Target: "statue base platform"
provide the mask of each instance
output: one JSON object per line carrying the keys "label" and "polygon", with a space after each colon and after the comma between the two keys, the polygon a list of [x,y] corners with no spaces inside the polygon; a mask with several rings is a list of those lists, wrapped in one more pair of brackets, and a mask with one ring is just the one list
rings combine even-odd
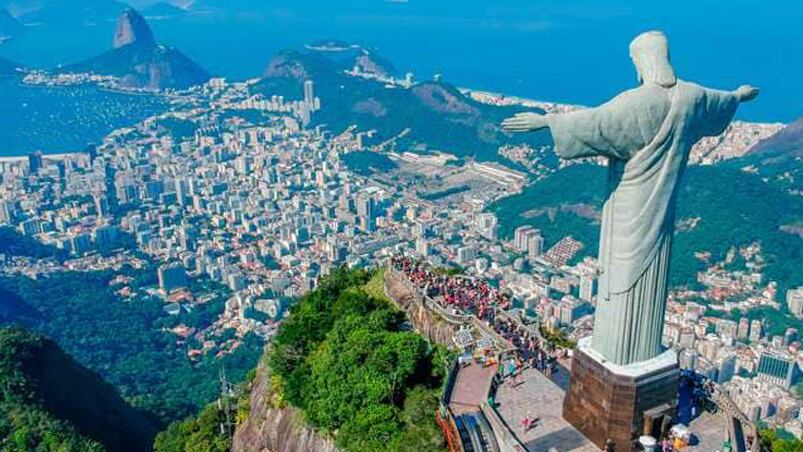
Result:
{"label": "statue base platform", "polygon": [[673,350],[669,350],[650,360],[623,366],[608,362],[598,353],[590,348],[591,337],[580,340],[572,360],[569,388],[564,399],[563,417],[602,450],[607,440],[613,441],[615,451],[620,452],[633,450],[638,437],[645,434],[654,434],[654,421],[665,415],[672,415],[677,405],[679,372],[677,353]]}

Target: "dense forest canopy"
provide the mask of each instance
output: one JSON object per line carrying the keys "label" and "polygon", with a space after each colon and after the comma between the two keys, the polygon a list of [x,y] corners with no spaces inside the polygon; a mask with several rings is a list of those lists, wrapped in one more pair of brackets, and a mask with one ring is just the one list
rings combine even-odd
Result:
{"label": "dense forest canopy", "polygon": [[0,450],[25,452],[32,451],[98,451],[147,450],[156,432],[155,423],[123,400],[112,386],[107,383],[97,374],[79,365],[53,342],[38,335],[18,328],[0,327]]}
{"label": "dense forest canopy", "polygon": [[[247,335],[238,349],[219,360],[210,352],[198,362],[193,362],[186,356],[186,347],[176,344],[180,338],[166,330],[180,324],[202,328],[210,324],[222,311],[227,291],[222,287],[208,288],[218,293],[218,298],[177,316],[166,315],[161,300],[141,295],[127,301],[118,297],[108,283],[115,274],[104,271],[57,273],[34,280],[22,276],[0,278],[0,323],[20,324],[52,338],[81,364],[97,372],[116,387],[128,401],[150,413],[163,424],[194,414],[215,398],[219,391],[217,378],[222,365],[233,381],[241,381],[258,360],[263,348],[263,340],[253,335]],[[155,271],[150,268],[143,270],[127,269],[122,272],[134,278],[129,285],[137,293],[145,293],[137,290],[154,285]]]}
{"label": "dense forest canopy", "polygon": [[443,448],[442,438],[434,419],[434,415],[445,370],[444,351],[431,345],[419,334],[402,330],[405,316],[386,300],[367,294],[366,285],[375,275],[368,271],[340,269],[321,280],[318,288],[301,298],[272,341],[267,358],[270,371],[278,378],[276,390],[281,392],[282,399],[301,409],[307,421],[323,432],[334,436],[337,445],[347,451],[404,450],[438,450]]}

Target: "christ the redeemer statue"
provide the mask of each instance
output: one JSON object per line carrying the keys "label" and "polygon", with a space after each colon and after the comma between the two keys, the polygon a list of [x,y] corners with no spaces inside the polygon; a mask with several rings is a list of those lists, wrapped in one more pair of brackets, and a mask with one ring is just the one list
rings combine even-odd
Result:
{"label": "christ the redeemer statue", "polygon": [[703,137],[721,135],[730,123],[740,102],[749,101],[758,96],[758,89],[745,85],[734,91],[713,90],[677,79],[670,63],[667,39],[663,33],[652,31],[640,35],[630,44],[630,55],[635,65],[640,85],[598,107],[559,114],[520,113],[504,121],[503,128],[510,132],[527,132],[549,127],[553,138],[555,151],[561,158],[606,157],[608,161],[608,188],[602,218],[599,260],[601,270],[598,301],[591,348],[613,364],[626,365],[656,357],[663,351],[661,343],[666,302],[671,245],[675,220],[675,207],[679,186],[692,146]]}

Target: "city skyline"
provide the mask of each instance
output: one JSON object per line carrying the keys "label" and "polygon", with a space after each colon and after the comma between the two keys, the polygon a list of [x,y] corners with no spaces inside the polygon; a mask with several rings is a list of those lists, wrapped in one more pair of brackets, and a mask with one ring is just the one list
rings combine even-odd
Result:
{"label": "city skyline", "polygon": [[[712,20],[733,19],[743,13],[683,3],[663,11],[644,5],[525,5],[521,2],[426,5],[417,1],[331,4],[308,0],[284,7],[240,0],[226,8],[211,0],[176,4],[140,1],[134,11],[123,4],[94,0],[84,8],[0,0],[0,43],[0,55],[15,57],[38,45],[43,51],[27,60],[0,61],[0,86],[11,100],[0,134],[0,388],[0,448],[32,449],[52,443],[67,450],[366,451],[650,450],[784,450],[803,445],[803,183],[803,120],[780,109],[776,90],[799,82],[766,76],[776,66],[757,64],[753,49],[787,32],[792,8],[757,7],[755,18],[778,18],[777,29],[759,28],[748,45],[748,23],[713,32],[694,50],[691,37]],[[651,152],[672,162],[636,191],[630,171]],[[275,18],[280,39],[244,50],[242,40],[271,36],[254,30]],[[87,32],[46,50],[38,39],[75,26]],[[655,31],[636,38],[631,63],[625,46],[649,24],[666,25],[673,60],[667,58],[667,37]],[[635,87],[633,61],[641,75],[641,86],[598,108],[612,94]],[[559,40],[563,45],[534,57],[513,48],[542,49]],[[740,101],[761,105],[730,122]],[[686,75],[729,91],[717,91],[684,82]],[[606,23],[617,25],[607,36],[595,36]],[[615,311],[625,302],[641,315]],[[542,77],[528,85],[520,77],[535,73]],[[465,52],[482,38],[474,59]],[[199,37],[197,26],[218,25]],[[343,38],[318,35],[343,30]]]}

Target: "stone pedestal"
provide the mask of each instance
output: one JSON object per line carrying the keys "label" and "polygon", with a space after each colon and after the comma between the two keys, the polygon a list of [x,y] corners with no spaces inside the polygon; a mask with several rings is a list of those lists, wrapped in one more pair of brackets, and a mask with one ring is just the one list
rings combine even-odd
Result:
{"label": "stone pedestal", "polygon": [[616,452],[632,451],[637,438],[644,434],[644,413],[661,407],[673,410],[677,404],[679,369],[676,353],[671,349],[650,360],[626,366],[619,366],[605,361],[602,356],[590,348],[590,337],[581,340],[573,356],[570,382],[563,406],[563,417],[599,447],[603,448],[607,440],[613,441]]}

